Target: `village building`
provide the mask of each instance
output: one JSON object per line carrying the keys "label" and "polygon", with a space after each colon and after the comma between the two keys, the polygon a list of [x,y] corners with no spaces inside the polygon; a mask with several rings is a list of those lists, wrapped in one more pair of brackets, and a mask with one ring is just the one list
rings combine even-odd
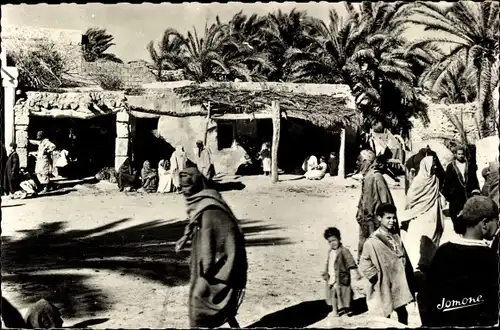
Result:
{"label": "village building", "polygon": [[[295,173],[300,169],[303,161],[308,155],[327,156],[331,151],[340,152],[346,170],[353,172],[356,159],[345,158],[346,150],[353,150],[357,148],[355,121],[357,117],[352,96],[347,86],[275,83],[213,83],[197,84],[185,81],[179,82],[148,84],[133,91],[80,90],[53,92],[27,92],[26,99],[19,100],[15,107],[15,137],[23,166],[27,166],[36,149],[36,136],[38,131],[44,131],[53,142],[62,148],[74,148],[78,150],[80,166],[86,175],[92,175],[105,167],[118,167],[128,156],[139,166],[146,159],[157,165],[160,159],[169,158],[176,146],[183,146],[192,160],[194,143],[198,140],[205,141],[213,156],[214,164],[218,172],[233,174],[245,160],[245,154],[255,159],[263,142],[271,142],[273,135],[273,124],[271,118],[271,103],[280,104],[281,128],[278,158],[278,166],[287,173]],[[247,99],[246,104],[237,103]]]}

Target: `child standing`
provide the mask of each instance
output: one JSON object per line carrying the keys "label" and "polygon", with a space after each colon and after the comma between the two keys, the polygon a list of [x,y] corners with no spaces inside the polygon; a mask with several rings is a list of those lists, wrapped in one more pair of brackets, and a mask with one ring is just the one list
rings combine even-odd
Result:
{"label": "child standing", "polygon": [[382,203],[376,210],[376,216],[380,226],[367,240],[364,244],[359,266],[361,271],[371,284],[367,294],[367,302],[370,313],[379,314],[385,317],[390,317],[391,312],[396,311],[399,323],[408,324],[408,313],[405,306],[414,300],[410,284],[412,280],[413,271],[408,259],[406,252],[400,238],[396,215],[396,207],[392,204]]}
{"label": "child standing", "polygon": [[352,296],[351,285],[351,276],[350,271],[354,269],[357,281],[362,277],[357,269],[357,266],[352,255],[348,249],[342,246],[341,241],[341,235],[339,230],[333,226],[325,230],[324,237],[327,240],[330,247],[326,264],[326,269],[322,275],[326,283],[326,300],[327,304],[332,306],[334,317],[344,314],[352,316],[350,307]]}

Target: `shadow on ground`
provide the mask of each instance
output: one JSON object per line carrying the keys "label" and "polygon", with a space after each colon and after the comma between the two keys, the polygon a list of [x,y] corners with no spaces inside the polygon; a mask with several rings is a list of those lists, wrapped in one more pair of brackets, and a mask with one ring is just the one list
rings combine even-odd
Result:
{"label": "shadow on ground", "polygon": [[332,309],[331,307],[326,304],[325,300],[318,300],[314,301],[303,302],[265,316],[260,320],[246,328],[301,328],[309,326],[322,320],[328,316]]}
{"label": "shadow on ground", "polygon": [[[25,235],[20,240],[2,236],[2,275],[3,285],[14,285],[26,303],[32,303],[41,298],[45,298],[60,307],[65,317],[87,317],[94,316],[96,312],[108,310],[113,302],[107,297],[107,293],[89,284],[92,275],[69,274],[71,270],[91,269],[97,273],[101,270],[109,270],[123,274],[155,281],[167,286],[186,285],[189,280],[188,252],[175,253],[174,248],[175,241],[183,235],[186,221],[168,220],[156,220],[114,231],[108,231],[129,221],[129,217],[106,225],[87,230],[65,230],[65,222],[42,223],[37,229],[20,231]],[[261,233],[271,231],[279,228],[265,225],[255,220],[242,220],[241,224],[245,232],[247,246],[258,246],[292,244],[286,238],[274,237],[260,237]]]}

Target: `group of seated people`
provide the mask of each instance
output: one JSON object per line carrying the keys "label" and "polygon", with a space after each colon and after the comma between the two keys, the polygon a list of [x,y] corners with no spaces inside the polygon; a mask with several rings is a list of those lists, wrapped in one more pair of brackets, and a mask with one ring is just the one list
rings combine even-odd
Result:
{"label": "group of seated people", "polygon": [[179,191],[179,185],[176,184],[175,175],[171,168],[169,160],[164,159],[159,162],[158,169],[153,168],[149,160],[144,161],[141,171],[139,172],[134,169],[129,158],[127,158],[121,166],[117,174],[117,183],[120,191],[128,192],[137,190],[138,192],[151,193],[167,193]]}
{"label": "group of seated people", "polygon": [[316,156],[312,155],[307,158],[304,162],[302,166],[303,171],[305,172],[304,177],[309,180],[319,180],[323,179],[328,172],[332,176],[338,176],[338,168],[339,162],[338,157],[336,152],[332,152],[328,161],[328,165],[325,157],[321,155],[319,164]]}

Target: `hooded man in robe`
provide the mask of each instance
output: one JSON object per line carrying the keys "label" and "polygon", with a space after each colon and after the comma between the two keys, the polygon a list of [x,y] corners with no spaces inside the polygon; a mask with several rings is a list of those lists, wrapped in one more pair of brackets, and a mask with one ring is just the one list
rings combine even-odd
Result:
{"label": "hooded man in robe", "polygon": [[238,327],[235,317],[242,299],[247,279],[247,260],[243,233],[236,218],[219,193],[210,187],[207,179],[194,167],[189,167],[180,172],[181,189],[186,199],[189,222],[185,231],[185,235],[176,243],[176,251],[180,251],[188,240],[192,240],[191,249],[191,273],[189,297],[188,301],[190,328],[201,327],[212,328],[219,327],[227,323],[232,327]]}
{"label": "hooded man in robe", "polygon": [[383,166],[377,160],[374,152],[370,150],[362,150],[358,158],[359,173],[363,176],[361,196],[359,202],[356,218],[359,225],[358,260],[361,255],[364,243],[379,226],[375,213],[378,206],[384,203],[394,204],[393,198],[386,181],[383,176]]}
{"label": "hooded man in robe", "polygon": [[202,141],[196,141],[195,155],[196,163],[199,170],[207,179],[211,180],[215,175],[215,169],[211,158],[211,154],[209,150],[204,145]]}

